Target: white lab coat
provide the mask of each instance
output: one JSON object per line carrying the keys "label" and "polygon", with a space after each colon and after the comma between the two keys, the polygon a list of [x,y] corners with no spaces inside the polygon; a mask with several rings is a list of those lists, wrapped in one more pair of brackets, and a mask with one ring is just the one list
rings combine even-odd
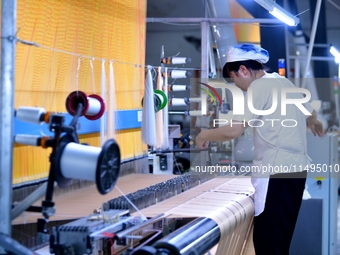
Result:
{"label": "white lab coat", "polygon": [[[273,88],[277,88],[278,94],[277,98],[278,102],[276,110],[272,113],[268,115],[258,115],[251,112],[248,107],[249,88],[245,96],[245,104],[244,115],[234,115],[233,120],[248,122],[253,127],[254,141],[254,156],[252,176],[252,183],[255,189],[254,197],[255,209],[255,216],[258,216],[264,210],[270,174],[301,171],[310,164],[310,159],[307,154],[307,150],[306,131],[307,133],[306,120],[307,116],[294,104],[287,104],[286,116],[281,114],[281,88],[295,88],[295,85],[285,78],[275,73],[270,74],[266,73],[263,77],[252,82],[250,86],[252,93],[252,100],[254,108],[258,110],[266,110],[271,109],[273,100]],[[287,93],[287,98],[294,99],[298,99],[304,97],[299,93]],[[309,103],[303,104],[307,110],[312,114],[313,109]]]}

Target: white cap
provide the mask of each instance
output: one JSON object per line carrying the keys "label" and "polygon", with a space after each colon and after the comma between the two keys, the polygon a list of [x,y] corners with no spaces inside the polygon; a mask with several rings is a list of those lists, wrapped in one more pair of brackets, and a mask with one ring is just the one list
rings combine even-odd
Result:
{"label": "white cap", "polygon": [[228,52],[227,57],[226,63],[240,61],[253,60],[257,61],[263,64],[269,61],[269,55],[268,51],[256,45],[247,43],[243,43],[243,44],[236,45],[231,47]]}

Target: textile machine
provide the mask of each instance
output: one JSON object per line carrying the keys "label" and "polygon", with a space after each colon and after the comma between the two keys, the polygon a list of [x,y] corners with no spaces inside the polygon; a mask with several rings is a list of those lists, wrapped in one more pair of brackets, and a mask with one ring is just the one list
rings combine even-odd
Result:
{"label": "textile machine", "polygon": [[[141,174],[135,182],[128,181],[134,191],[125,195],[117,196],[103,203],[92,212],[85,213],[86,217],[82,217],[63,225],[56,225],[49,231],[46,226],[59,205],[52,199],[55,183],[60,187],[67,187],[73,179],[81,179],[95,182],[99,194],[108,194],[116,185],[120,171],[120,148],[112,138],[106,141],[101,149],[79,143],[77,132],[77,119],[84,115],[88,120],[98,119],[104,114],[105,106],[101,98],[95,95],[88,96],[79,90],[70,94],[66,101],[66,109],[73,118],[69,124],[65,124],[65,116],[59,113],[47,112],[43,108],[29,107],[21,107],[16,110],[16,116],[19,120],[36,124],[47,123],[53,135],[44,137],[21,135],[16,135],[14,141],[18,143],[52,149],[50,157],[50,167],[45,196],[40,207],[31,205],[41,197],[42,188],[12,208],[12,220],[26,210],[41,213],[44,217],[38,220],[38,238],[49,245],[49,254],[203,254],[217,246],[217,254],[222,251],[226,254],[242,254],[249,236],[254,210],[252,197],[253,189],[249,177],[241,176],[223,175],[196,168],[182,175],[164,175]],[[15,254],[35,254],[30,250],[9,237],[0,235],[0,246]],[[160,176],[165,179],[136,190],[137,183],[138,182]],[[172,131],[178,133],[178,126],[174,125]],[[71,203],[76,207],[78,200]],[[174,139],[170,134],[169,139]],[[87,198],[86,194],[81,196]]]}
{"label": "textile machine", "polygon": [[150,186],[127,195],[115,198],[106,202],[91,215],[58,227],[54,227],[50,239],[50,252],[56,254],[204,254],[218,244],[218,252],[222,251],[226,254],[242,254],[245,250],[245,245],[249,236],[253,213],[252,189],[249,178],[233,178],[229,176],[223,176],[215,178],[210,178],[206,175],[194,173],[188,173]]}

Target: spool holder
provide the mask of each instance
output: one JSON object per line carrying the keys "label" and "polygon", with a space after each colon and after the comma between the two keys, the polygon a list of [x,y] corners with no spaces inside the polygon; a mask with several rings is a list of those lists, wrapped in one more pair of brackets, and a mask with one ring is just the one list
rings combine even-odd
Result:
{"label": "spool holder", "polygon": [[[50,117],[49,130],[54,133],[53,138],[48,140],[45,147],[51,147],[52,151],[49,158],[50,162],[50,168],[47,183],[45,198],[42,202],[42,214],[44,217],[44,219],[38,219],[38,234],[43,235],[47,235],[46,225],[49,219],[55,212],[55,208],[53,200],[54,182],[57,181],[57,177],[55,169],[56,159],[56,155],[58,151],[61,140],[66,140],[69,142],[79,142],[76,130],[77,121],[80,115],[83,108],[83,104],[79,103],[77,110],[72,120],[69,125],[64,125],[65,116],[61,114],[52,114]],[[66,132],[65,137],[61,138],[62,132]]]}
{"label": "spool holder", "polygon": [[[50,121],[49,128],[51,132],[54,132],[54,137],[50,140],[46,147],[52,147],[52,151],[50,157],[50,168],[48,180],[48,184],[45,199],[42,203],[43,205],[43,214],[47,219],[51,216],[49,210],[48,212],[48,207],[50,207],[50,203],[54,203],[52,201],[54,186],[54,181],[58,181],[56,172],[55,167],[57,159],[56,156],[58,152],[59,154],[61,142],[66,143],[72,142],[79,143],[77,132],[77,122],[83,108],[83,104],[79,103],[76,111],[74,116],[69,125],[64,125],[65,116],[61,114],[54,114],[50,117]],[[61,136],[64,132],[67,133],[63,137]],[[44,205],[47,206],[44,211]]]}
{"label": "spool holder", "polygon": [[[54,182],[56,181],[60,187],[66,187],[71,183],[72,179],[65,178],[61,173],[60,166],[60,160],[62,153],[67,145],[72,142],[75,143],[80,143],[76,132],[77,128],[77,120],[82,114],[84,108],[81,102],[79,103],[71,123],[68,125],[63,125],[65,118],[63,115],[56,114],[51,116],[49,129],[55,134],[53,139],[49,141],[49,147],[52,147],[52,152],[50,156],[50,168],[46,193],[45,199],[42,203],[42,213],[45,219],[40,219],[38,220],[40,228],[37,232],[46,233],[46,225],[48,218],[55,213],[54,202],[52,201],[54,186]],[[104,145],[98,159],[96,171],[96,183],[98,191],[102,194],[105,194],[112,190],[119,176],[120,160],[120,153],[119,148],[113,139],[109,139]],[[65,131],[65,135],[61,136]]]}
{"label": "spool holder", "polygon": [[[57,182],[59,187],[66,187],[71,183],[72,179],[65,178],[61,173],[60,164],[60,160],[65,147],[70,143],[79,143],[78,134],[77,136],[78,119],[88,110],[79,100],[77,106],[72,106],[75,111],[71,114],[73,118],[69,124],[64,124],[65,120],[64,114],[54,113],[51,114],[49,120],[49,130],[54,133],[53,137],[49,137],[44,144],[43,148],[53,148],[49,158],[50,166],[47,182],[47,186],[44,200],[43,200],[40,208],[34,208],[35,211],[41,212],[44,218],[38,219],[38,237],[46,239],[48,235],[46,227],[49,218],[55,214],[55,205],[53,201],[54,183]],[[111,191],[115,185],[119,175],[120,169],[120,151],[118,146],[114,139],[109,139],[103,146],[101,151],[98,156],[95,169],[95,180],[99,193],[105,194]],[[26,210],[32,210],[31,206]],[[82,179],[80,175],[78,179]]]}

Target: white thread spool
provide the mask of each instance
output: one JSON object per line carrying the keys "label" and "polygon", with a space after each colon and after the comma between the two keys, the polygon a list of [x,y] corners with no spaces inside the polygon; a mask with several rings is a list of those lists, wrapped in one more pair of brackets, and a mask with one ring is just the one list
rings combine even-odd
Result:
{"label": "white thread spool", "polygon": [[16,111],[16,118],[21,121],[27,122],[35,124],[40,124],[44,121],[40,119],[46,112],[44,108],[32,107],[19,107]]}
{"label": "white thread spool", "polygon": [[191,63],[191,58],[183,57],[166,57],[161,59],[161,63],[166,64],[182,64]]}
{"label": "white thread spool", "polygon": [[[175,78],[173,79],[180,78],[185,78],[187,77],[187,74],[189,74],[187,71],[179,70],[172,70],[170,73],[170,78]],[[189,76],[191,75],[188,75]]]}
{"label": "white thread spool", "polygon": [[93,116],[99,113],[101,109],[101,104],[97,99],[93,98],[92,98],[89,96],[88,98],[90,106],[87,112],[86,113],[87,116]]}
{"label": "white thread spool", "polygon": [[172,98],[170,102],[170,105],[173,106],[185,106],[189,103],[186,101],[189,101],[185,98]]}
{"label": "white thread spool", "polygon": [[172,85],[168,88],[170,88],[170,91],[183,91],[190,90],[190,86],[186,85]]}
{"label": "white thread spool", "polygon": [[95,94],[94,94],[87,96],[84,92],[80,91],[75,91],[71,93],[70,93],[66,100],[66,108],[69,114],[73,116],[76,114],[77,108],[79,104],[80,103],[81,103],[83,107],[80,116],[86,116],[84,117],[90,120],[96,120],[98,119],[104,114],[105,110],[105,104],[103,99],[99,96]]}
{"label": "white thread spool", "polygon": [[14,141],[15,143],[28,145],[35,146],[39,146],[39,141],[40,137],[38,136],[33,135],[29,135],[19,134],[14,137]]}
{"label": "white thread spool", "polygon": [[55,163],[54,165],[56,173],[56,181],[59,187],[66,187],[71,183],[72,179],[78,179],[91,181],[95,182],[99,193],[106,194],[113,188],[118,178],[120,170],[120,150],[118,145],[114,139],[110,139],[105,142],[101,148],[78,144],[79,143],[69,142],[69,139],[65,135],[66,139],[60,139],[60,146],[56,152]]}
{"label": "white thread spool", "polygon": [[60,161],[60,167],[61,173],[65,178],[74,179],[80,179],[92,181],[96,181],[96,171],[98,162],[98,158],[100,153],[102,149],[97,147],[88,146],[75,143],[68,143],[65,147],[62,153]]}
{"label": "white thread spool", "polygon": [[171,62],[173,64],[181,64],[190,63],[191,61],[191,59],[190,58],[182,57],[172,57]]}

